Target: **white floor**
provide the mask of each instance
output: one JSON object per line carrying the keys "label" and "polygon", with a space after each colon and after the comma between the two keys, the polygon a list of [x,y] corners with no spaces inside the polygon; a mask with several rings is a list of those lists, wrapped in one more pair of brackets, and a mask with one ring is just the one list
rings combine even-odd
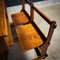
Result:
{"label": "white floor", "polygon": [[[39,2],[38,1],[39,4],[36,3],[35,6],[38,6],[39,10],[40,10],[47,16],[52,20],[55,20],[57,23],[57,27],[54,32],[51,42],[51,43],[48,49],[47,54],[48,52],[48,57],[45,59],[41,59],[44,60],[60,60],[60,36],[59,38],[60,34],[60,20],[59,22],[60,18],[60,4],[53,5],[53,6],[49,3],[45,2],[46,4],[45,5],[41,3],[41,6]],[[35,57],[37,57],[36,53],[35,53],[34,49],[24,53],[20,52],[18,48],[18,44],[16,43],[15,42],[14,46],[12,46],[9,50],[9,56],[8,60],[30,60]],[[39,28],[43,30],[42,31],[47,37],[49,26],[40,16],[39,18],[39,16],[35,11],[35,19],[34,20],[39,27]],[[21,6],[13,6],[15,7],[11,7],[7,8],[9,20],[11,24],[12,23],[11,14],[13,14],[19,12],[20,12],[21,8]],[[29,11],[29,7],[27,7],[28,13]],[[47,6],[50,5],[52,6]],[[44,3],[44,2],[43,1],[43,3]],[[27,6],[27,5],[26,4],[26,6]],[[42,26],[42,27],[41,28],[41,26]]]}

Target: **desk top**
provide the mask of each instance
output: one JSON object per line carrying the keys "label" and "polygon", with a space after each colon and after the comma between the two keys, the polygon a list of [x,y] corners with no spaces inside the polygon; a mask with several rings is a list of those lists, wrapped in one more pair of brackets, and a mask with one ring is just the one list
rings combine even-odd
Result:
{"label": "desk top", "polygon": [[7,24],[5,12],[4,1],[5,0],[0,0],[0,36],[4,36],[8,34],[7,31]]}

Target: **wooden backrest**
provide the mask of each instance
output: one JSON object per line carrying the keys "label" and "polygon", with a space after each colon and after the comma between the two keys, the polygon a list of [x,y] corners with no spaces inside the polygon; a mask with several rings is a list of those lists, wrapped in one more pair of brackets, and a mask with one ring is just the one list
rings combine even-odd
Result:
{"label": "wooden backrest", "polygon": [[25,0],[22,0],[22,10],[25,10]]}

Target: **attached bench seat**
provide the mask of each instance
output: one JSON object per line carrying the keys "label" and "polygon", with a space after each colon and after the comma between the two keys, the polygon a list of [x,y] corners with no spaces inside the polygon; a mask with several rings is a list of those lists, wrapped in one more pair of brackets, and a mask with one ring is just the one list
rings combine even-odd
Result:
{"label": "attached bench seat", "polygon": [[30,23],[28,24],[16,27],[16,31],[19,41],[19,45],[21,50],[24,51],[31,50],[29,49],[35,48],[43,44],[43,40],[42,39],[34,28],[32,24]]}
{"label": "attached bench seat", "polygon": [[23,24],[28,23],[29,20],[27,16],[24,11],[21,11],[21,12],[14,14],[12,14],[12,19],[15,25],[19,25]]}
{"label": "attached bench seat", "polygon": [[[37,54],[39,57],[36,59],[34,60],[39,60],[39,58],[43,58],[47,57],[47,53],[46,53],[51,40],[52,36],[53,33],[55,28],[56,28],[56,22],[54,21],[52,21],[48,18],[40,11],[34,6],[34,4],[27,0],[22,0],[22,8],[21,12],[20,12],[15,15],[14,13],[12,16],[12,17],[14,24],[12,25],[16,25],[13,27],[16,27],[16,31],[18,38],[19,42],[20,50],[25,51],[35,48],[35,50]],[[47,37],[45,37],[45,36],[39,28],[35,23],[33,20],[34,20],[34,11],[36,11],[40,16],[41,17],[45,20],[43,21],[46,21],[50,26]],[[25,9],[25,2],[29,4],[30,6],[30,16]],[[24,24],[28,22],[29,22],[28,24]],[[19,25],[18,27],[16,26]],[[21,27],[21,25],[22,25],[22,26]]]}

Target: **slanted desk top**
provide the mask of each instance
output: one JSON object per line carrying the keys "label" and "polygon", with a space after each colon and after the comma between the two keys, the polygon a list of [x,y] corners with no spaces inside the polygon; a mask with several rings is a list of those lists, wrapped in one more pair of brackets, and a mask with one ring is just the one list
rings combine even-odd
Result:
{"label": "slanted desk top", "polygon": [[5,13],[4,0],[1,0],[0,3],[0,36],[4,36],[7,35],[7,25]]}
{"label": "slanted desk top", "polygon": [[12,45],[13,44],[13,40],[11,31],[9,22],[7,17],[6,16],[6,12],[4,2],[4,0],[0,0],[0,52],[2,52],[8,49],[8,47]]}

